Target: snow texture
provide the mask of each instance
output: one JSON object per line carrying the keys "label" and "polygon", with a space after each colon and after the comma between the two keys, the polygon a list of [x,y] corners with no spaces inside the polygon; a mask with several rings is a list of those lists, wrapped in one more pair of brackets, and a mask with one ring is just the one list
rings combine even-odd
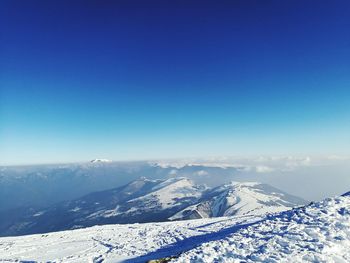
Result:
{"label": "snow texture", "polygon": [[206,243],[183,254],[172,262],[288,262],[350,262],[350,196],[344,196],[332,199],[327,199],[318,203],[313,203],[308,206],[290,211],[284,212],[277,216],[270,216],[266,219],[262,221],[237,231],[220,240]]}

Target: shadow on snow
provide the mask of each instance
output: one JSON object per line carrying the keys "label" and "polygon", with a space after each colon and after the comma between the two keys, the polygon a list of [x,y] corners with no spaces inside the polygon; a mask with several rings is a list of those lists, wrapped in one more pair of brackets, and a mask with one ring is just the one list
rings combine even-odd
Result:
{"label": "shadow on snow", "polygon": [[187,238],[168,245],[157,250],[144,255],[122,261],[124,263],[143,263],[149,260],[153,260],[173,256],[177,256],[183,252],[187,251],[201,245],[201,244],[212,241],[215,241],[223,238],[230,234],[232,234],[239,230],[261,222],[264,220],[259,220],[254,222],[231,226],[233,227],[226,228],[219,231],[192,237]]}

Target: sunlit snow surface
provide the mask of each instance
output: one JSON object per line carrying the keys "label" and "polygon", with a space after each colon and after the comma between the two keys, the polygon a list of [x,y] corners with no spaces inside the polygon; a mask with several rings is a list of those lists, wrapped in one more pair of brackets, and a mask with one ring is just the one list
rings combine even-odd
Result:
{"label": "sunlit snow surface", "polygon": [[228,235],[221,240],[205,243],[198,247],[183,254],[172,262],[288,262],[350,262],[350,196],[331,199],[327,199],[321,202],[310,205],[306,207],[284,212],[277,216],[271,216],[262,221]]}
{"label": "sunlit snow surface", "polygon": [[[45,234],[40,234],[16,237],[10,237],[0,238],[0,262],[16,262],[20,260],[45,262],[49,261],[58,262],[119,262],[129,258],[129,262],[144,262],[148,259],[152,259],[165,256],[169,254],[178,254],[185,250],[193,248],[200,242],[214,238],[208,234],[214,233],[216,239],[221,237],[220,230],[225,230],[230,227],[237,224],[247,222],[253,222],[257,219],[250,217],[242,217],[240,218],[220,218],[193,220],[173,222],[120,225],[113,225],[97,226],[84,229],[64,231]],[[196,236],[200,236],[199,240],[190,240],[190,242],[180,242]]]}
{"label": "sunlit snow surface", "polygon": [[345,196],[326,200],[300,208],[263,218],[243,217],[234,217],[194,220],[164,223],[98,226],[85,229],[66,231],[40,235],[0,238],[0,262],[15,262],[21,260],[65,262],[145,262],[150,259],[155,259],[170,256],[177,256],[172,262],[322,262],[350,262],[350,197]]}

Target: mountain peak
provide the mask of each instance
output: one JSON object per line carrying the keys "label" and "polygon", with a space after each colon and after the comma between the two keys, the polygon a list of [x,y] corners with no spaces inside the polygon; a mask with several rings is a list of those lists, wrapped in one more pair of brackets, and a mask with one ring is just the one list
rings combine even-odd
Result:
{"label": "mountain peak", "polygon": [[305,201],[296,197],[287,194],[277,189],[265,184],[257,182],[232,182],[227,184],[226,184],[205,192],[199,203],[186,208],[172,216],[170,220],[190,219],[210,217],[227,216],[261,216],[268,213],[274,213],[290,209],[296,206],[307,203]]}
{"label": "mountain peak", "polygon": [[111,160],[105,159],[94,159],[89,162],[91,163],[107,163],[111,162]]}

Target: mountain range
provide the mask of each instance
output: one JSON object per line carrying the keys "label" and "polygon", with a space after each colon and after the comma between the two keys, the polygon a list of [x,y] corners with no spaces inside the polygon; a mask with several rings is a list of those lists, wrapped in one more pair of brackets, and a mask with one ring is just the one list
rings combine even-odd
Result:
{"label": "mountain range", "polygon": [[[153,262],[259,262],[350,262],[350,192],[341,196],[330,198],[286,211],[259,216],[233,216],[168,222],[137,224],[117,224],[97,226],[81,229],[15,237],[0,237],[0,261],[8,263],[19,262],[63,262],[67,263],[86,262],[117,262],[130,263]],[[247,187],[255,188],[259,185],[249,183]]]}
{"label": "mountain range", "polygon": [[30,208],[22,211],[21,216],[0,222],[0,232],[2,236],[41,233],[81,228],[97,225],[156,222],[177,220],[207,218],[226,216],[256,216],[283,211],[307,203],[302,199],[285,193],[269,185],[252,182],[234,182],[211,188],[204,185],[195,184],[192,180],[184,177],[175,177],[167,179],[149,179],[142,177],[123,186],[103,191],[94,192],[74,200],[60,202],[42,209],[36,209]]}

